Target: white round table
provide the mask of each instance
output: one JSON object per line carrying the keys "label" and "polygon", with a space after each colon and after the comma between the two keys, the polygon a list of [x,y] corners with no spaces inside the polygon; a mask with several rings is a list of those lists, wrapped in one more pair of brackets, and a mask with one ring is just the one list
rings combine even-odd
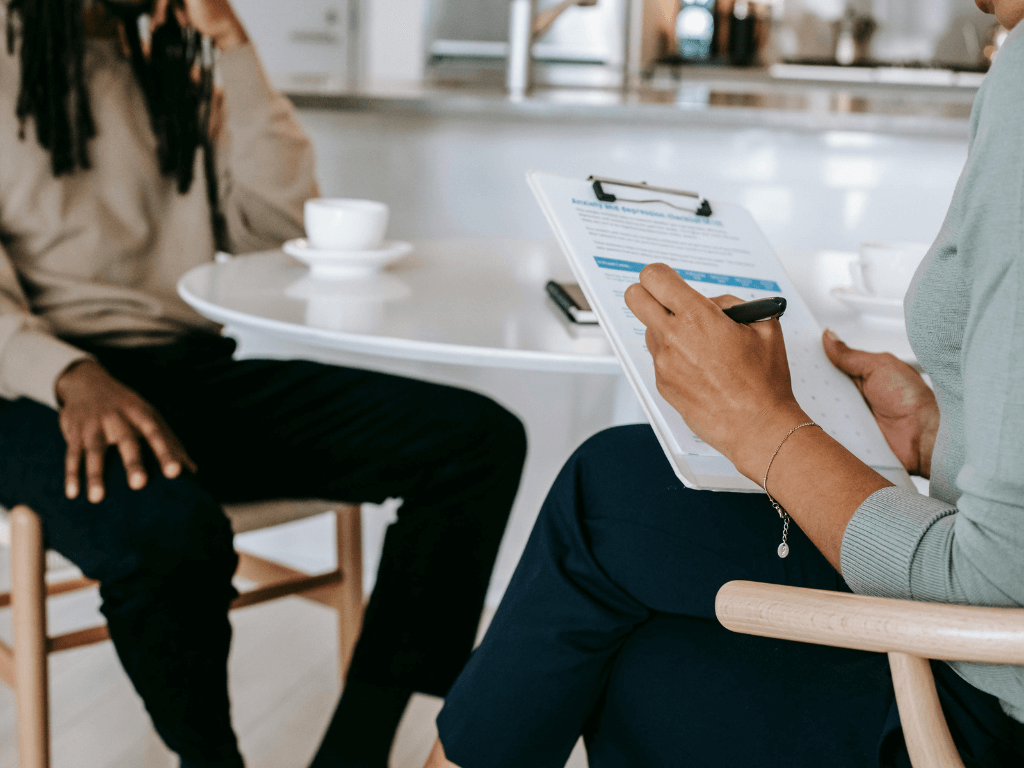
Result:
{"label": "white round table", "polygon": [[[574,280],[554,242],[492,238],[417,241],[413,253],[374,277],[351,280],[312,279],[306,267],[278,250],[232,258],[194,268],[179,281],[179,295],[204,316],[225,325],[229,335],[272,338],[281,343],[392,359],[509,369],[615,375],[621,371],[600,329],[575,326],[567,321],[544,292],[547,279]],[[830,251],[779,254],[799,291],[822,326],[831,326],[850,346],[875,351],[889,351],[906,360],[915,361],[904,331],[869,322],[836,299],[829,291],[848,282],[847,264],[856,255]]]}
{"label": "white round table", "polygon": [[414,252],[375,277],[344,280],[312,279],[304,265],[278,251],[255,254],[201,266],[187,273],[178,284],[181,297],[203,315],[225,325],[229,333],[262,334],[290,343],[399,359],[463,365],[593,374],[618,374],[620,369],[600,328],[574,328],[547,297],[544,286],[550,277],[573,279],[555,243],[491,238],[417,242]]}

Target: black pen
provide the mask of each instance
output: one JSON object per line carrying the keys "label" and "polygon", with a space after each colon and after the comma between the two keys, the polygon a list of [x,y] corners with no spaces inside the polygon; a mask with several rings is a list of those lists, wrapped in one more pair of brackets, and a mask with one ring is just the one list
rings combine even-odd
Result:
{"label": "black pen", "polygon": [[775,296],[737,304],[723,310],[726,315],[735,321],[744,324],[779,318],[783,315],[787,305],[786,298]]}

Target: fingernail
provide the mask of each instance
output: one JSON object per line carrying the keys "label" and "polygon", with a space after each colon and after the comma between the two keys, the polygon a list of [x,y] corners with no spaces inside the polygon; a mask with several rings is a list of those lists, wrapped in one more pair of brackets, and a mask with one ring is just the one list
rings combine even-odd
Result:
{"label": "fingernail", "polygon": [[143,487],[145,483],[145,478],[143,474],[139,473],[134,473],[131,477],[130,483],[132,488],[137,490]]}
{"label": "fingernail", "polygon": [[93,503],[97,503],[101,501],[103,496],[103,490],[97,487],[94,487],[89,489],[89,500]]}
{"label": "fingernail", "polygon": [[837,342],[841,341],[837,335],[829,328],[825,328],[824,334],[832,341]]}
{"label": "fingernail", "polygon": [[171,462],[171,463],[166,464],[164,468],[165,476],[169,478],[173,478],[177,477],[180,472],[181,468],[178,463]]}
{"label": "fingernail", "polygon": [[78,491],[78,486],[73,483],[68,483],[66,486],[66,496],[70,499],[77,497]]}

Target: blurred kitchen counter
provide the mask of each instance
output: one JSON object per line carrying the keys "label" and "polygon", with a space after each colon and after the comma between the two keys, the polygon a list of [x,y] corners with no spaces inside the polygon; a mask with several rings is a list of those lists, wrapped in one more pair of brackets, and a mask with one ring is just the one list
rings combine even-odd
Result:
{"label": "blurred kitchen counter", "polygon": [[408,83],[382,82],[362,83],[354,87],[329,77],[293,76],[274,78],[275,85],[301,109],[400,112],[436,117],[464,116],[565,121],[592,120],[607,123],[679,124],[691,128],[760,128],[805,131],[863,131],[935,138],[966,139],[970,112],[976,88],[875,82],[861,83],[779,79],[762,69],[717,67],[685,67],[646,81],[640,88],[628,91],[614,86],[614,77],[583,67],[545,67],[542,75],[551,83],[538,86],[528,97],[514,101],[503,91],[500,69],[479,72],[452,66],[433,72],[427,81]]}

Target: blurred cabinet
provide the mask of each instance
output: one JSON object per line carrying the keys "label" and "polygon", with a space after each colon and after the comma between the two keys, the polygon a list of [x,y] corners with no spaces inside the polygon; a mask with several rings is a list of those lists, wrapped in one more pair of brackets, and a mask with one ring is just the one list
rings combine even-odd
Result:
{"label": "blurred cabinet", "polygon": [[[427,50],[432,57],[457,57],[483,59],[505,59],[509,30],[509,0],[431,0],[426,20]],[[567,63],[622,65],[624,15],[628,0],[598,0],[597,5],[589,7],[571,7],[561,13],[551,28],[537,39],[534,48],[534,58]],[[559,0],[537,0],[536,8],[539,12],[560,6]]]}
{"label": "blurred cabinet", "polygon": [[344,80],[356,73],[359,59],[359,0],[233,0],[233,5],[258,49],[267,71],[273,76],[299,80],[307,79],[313,81]]}

